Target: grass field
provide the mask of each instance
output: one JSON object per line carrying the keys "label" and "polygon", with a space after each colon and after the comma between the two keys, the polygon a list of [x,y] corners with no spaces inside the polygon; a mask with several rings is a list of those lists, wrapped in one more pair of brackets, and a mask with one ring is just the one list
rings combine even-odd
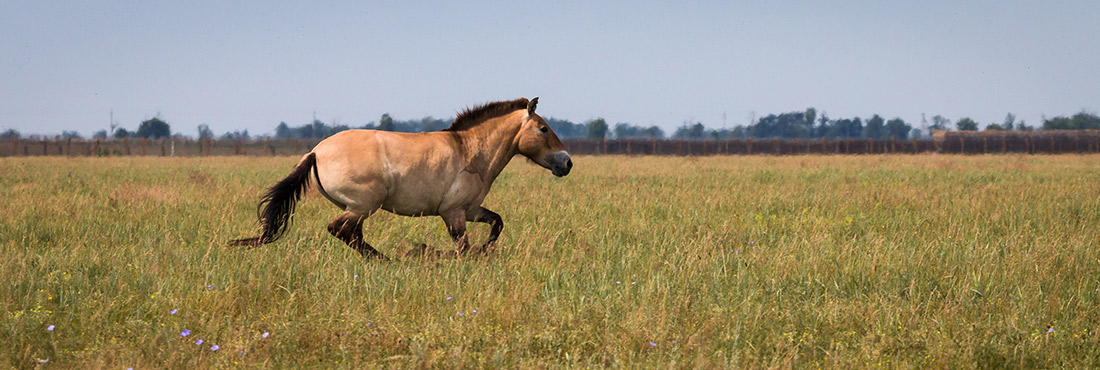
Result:
{"label": "grass field", "polygon": [[[108,368],[261,367],[359,368],[370,367],[502,368],[553,367],[927,368],[1100,367],[1100,156],[914,156],[578,157],[573,173],[563,179],[518,159],[499,178],[484,205],[502,215],[506,225],[495,254],[481,259],[427,260],[400,258],[418,242],[448,249],[450,242],[439,218],[408,218],[379,213],[365,223],[366,240],[395,260],[385,263],[363,260],[324,230],[339,210],[313,192],[301,203],[291,231],[279,242],[252,250],[225,247],[225,240],[256,234],[255,205],[262,190],[287,174],[298,158],[0,158],[0,295],[0,367]],[[488,228],[472,226],[473,240],[483,240]]]}

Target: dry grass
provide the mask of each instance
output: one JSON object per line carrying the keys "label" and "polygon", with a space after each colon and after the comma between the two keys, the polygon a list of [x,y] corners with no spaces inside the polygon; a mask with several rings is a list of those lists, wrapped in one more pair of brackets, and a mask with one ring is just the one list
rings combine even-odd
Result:
{"label": "dry grass", "polygon": [[[366,262],[323,230],[338,211],[316,194],[301,204],[291,232],[282,241],[251,251],[225,247],[224,241],[255,233],[255,201],[263,189],[287,174],[298,158],[0,158],[0,274],[9,283],[0,285],[0,364],[27,369],[48,358],[46,366],[102,368],[221,367],[235,366],[508,368],[543,367],[636,367],[855,368],[1100,367],[1100,156],[921,156],[663,157],[579,157],[572,175],[559,179],[518,159],[498,180],[485,205],[503,215],[506,226],[495,256],[473,260],[398,260],[388,263]],[[397,257],[417,243],[448,246],[441,220],[377,214],[367,222],[365,237],[385,254]],[[475,240],[483,238],[488,228],[474,226]]]}

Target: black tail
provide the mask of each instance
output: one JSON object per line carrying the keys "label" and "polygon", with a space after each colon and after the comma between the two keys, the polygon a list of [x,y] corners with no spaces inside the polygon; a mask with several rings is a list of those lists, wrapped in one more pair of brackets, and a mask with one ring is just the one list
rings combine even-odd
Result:
{"label": "black tail", "polygon": [[261,235],[257,237],[238,239],[230,241],[229,245],[254,247],[272,242],[284,235],[289,226],[290,220],[296,204],[303,194],[309,188],[309,176],[312,169],[315,173],[316,161],[315,154],[311,152],[298,164],[288,176],[271,187],[263,196],[258,206],[259,219],[263,227]]}

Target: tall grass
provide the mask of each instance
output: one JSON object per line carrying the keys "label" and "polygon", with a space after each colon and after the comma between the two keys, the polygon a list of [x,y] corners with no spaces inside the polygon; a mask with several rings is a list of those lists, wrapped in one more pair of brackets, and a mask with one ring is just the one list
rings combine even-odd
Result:
{"label": "tall grass", "polygon": [[[250,251],[224,246],[229,239],[256,234],[255,205],[262,190],[287,174],[298,158],[0,158],[0,308],[0,367],[124,368],[301,366],[323,368],[402,367],[734,367],[863,368],[1100,367],[1100,156],[921,156],[661,157],[578,157],[572,174],[562,179],[517,159],[498,180],[484,205],[503,216],[506,225],[495,254],[485,258],[452,260],[401,258],[418,242],[449,249],[450,241],[439,218],[405,218],[379,212],[365,223],[365,239],[395,261],[365,261],[325,231],[325,225],[340,212],[314,192],[301,205],[285,239]],[[484,240],[488,227],[472,225],[473,240]]]}

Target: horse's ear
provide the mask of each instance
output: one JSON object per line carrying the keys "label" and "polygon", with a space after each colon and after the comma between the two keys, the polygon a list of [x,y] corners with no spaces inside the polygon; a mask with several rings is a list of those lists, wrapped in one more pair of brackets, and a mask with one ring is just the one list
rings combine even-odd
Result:
{"label": "horse's ear", "polygon": [[535,97],[529,101],[527,106],[527,110],[528,114],[534,114],[535,112],[539,97]]}

